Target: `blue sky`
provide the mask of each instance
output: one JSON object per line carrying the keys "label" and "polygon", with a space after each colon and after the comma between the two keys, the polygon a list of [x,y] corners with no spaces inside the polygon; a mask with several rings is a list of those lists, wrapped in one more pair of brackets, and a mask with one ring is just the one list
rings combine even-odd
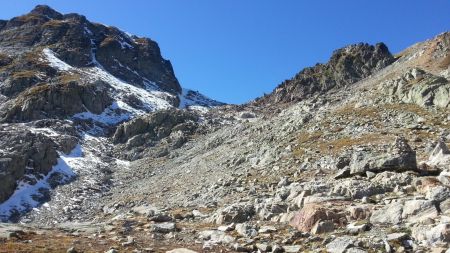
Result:
{"label": "blue sky", "polygon": [[282,81],[291,77],[303,68],[319,62],[326,62],[333,50],[346,45],[359,42],[375,43],[381,41],[385,42],[394,54],[415,43],[432,37],[450,29],[450,0],[380,0],[374,1],[350,0],[316,0],[312,1],[292,0],[277,1],[273,0],[122,0],[69,1],[61,0],[36,1],[32,0],[16,1],[3,1],[0,10],[0,19],[6,19],[26,13],[38,4],[47,4],[63,13],[77,12],[86,16],[90,20],[114,26],[131,33],[152,38],[159,43],[163,56],[172,62],[176,74],[182,86],[197,90],[215,99],[230,103],[242,103],[272,91]]}

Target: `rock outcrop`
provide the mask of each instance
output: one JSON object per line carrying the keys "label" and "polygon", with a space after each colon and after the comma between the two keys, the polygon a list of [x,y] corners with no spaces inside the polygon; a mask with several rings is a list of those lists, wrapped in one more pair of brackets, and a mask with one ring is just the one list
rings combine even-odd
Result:
{"label": "rock outcrop", "polygon": [[351,45],[335,51],[327,64],[318,64],[313,67],[306,68],[300,72],[293,78],[282,83],[271,93],[255,100],[255,105],[264,105],[278,103],[288,103],[297,102],[316,94],[322,94],[334,88],[341,88],[365,78],[394,62],[394,58],[384,43],[379,43],[374,46],[362,43]]}

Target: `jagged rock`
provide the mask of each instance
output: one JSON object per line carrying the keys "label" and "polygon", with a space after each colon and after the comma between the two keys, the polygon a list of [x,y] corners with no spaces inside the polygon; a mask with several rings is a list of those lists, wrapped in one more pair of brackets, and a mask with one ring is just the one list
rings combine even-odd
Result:
{"label": "jagged rock", "polygon": [[98,63],[109,72],[123,80],[140,85],[142,87],[153,85],[174,94],[181,93],[181,88],[174,74],[171,63],[162,57],[157,43],[147,38],[139,38],[135,36],[130,36],[114,27],[89,22],[85,17],[77,14],[63,15],[47,6],[38,6],[28,14],[11,19],[0,31],[0,46],[5,48],[15,47],[18,52],[35,47],[52,47],[62,60],[76,67],[84,67]]}
{"label": "jagged rock", "polygon": [[113,139],[115,143],[123,143],[136,135],[147,134],[147,138],[160,139],[169,136],[172,131],[185,130],[188,126],[184,124],[191,122],[195,122],[196,118],[192,113],[174,109],[169,110],[163,110],[155,112],[145,116],[134,119],[119,126],[114,134]]}
{"label": "jagged rock", "polygon": [[[20,126],[0,126],[0,147],[8,147],[8,151],[0,153],[0,202],[5,200],[15,191],[16,183],[26,179],[26,175],[40,177],[49,173],[54,165],[56,165],[58,156],[57,151],[58,145],[50,138],[42,134],[32,132]],[[37,182],[30,181],[31,185]],[[74,149],[73,145],[70,149]],[[27,167],[32,169],[27,169]]]}
{"label": "jagged rock", "polygon": [[345,178],[350,176],[350,168],[349,166],[345,166],[345,167],[339,170],[334,177],[334,179],[338,179]]}
{"label": "jagged rock", "polygon": [[429,159],[426,163],[432,166],[438,167],[442,170],[448,170],[450,165],[450,151],[447,146],[445,142],[443,140],[439,140],[434,149],[431,153]]}
{"label": "jagged rock", "polygon": [[359,44],[351,45],[335,51],[327,64],[318,64],[314,67],[306,68],[296,75],[293,79],[286,81],[281,84],[270,94],[256,100],[255,105],[262,105],[271,103],[290,102],[300,101],[314,94],[325,92],[336,87],[343,87],[349,84],[353,83],[366,77],[392,63],[394,59],[386,46],[382,42],[373,46],[361,43]]}
{"label": "jagged rock", "polygon": [[442,186],[438,185],[440,186],[433,187],[429,189],[426,193],[426,198],[429,200],[431,200],[437,203],[441,202],[449,198],[450,198],[450,190],[448,187]]}

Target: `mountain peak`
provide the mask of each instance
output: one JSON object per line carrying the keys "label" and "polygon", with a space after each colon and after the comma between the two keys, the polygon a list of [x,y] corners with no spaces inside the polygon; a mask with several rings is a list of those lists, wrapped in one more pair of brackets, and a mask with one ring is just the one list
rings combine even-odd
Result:
{"label": "mountain peak", "polygon": [[46,5],[38,5],[32,10],[31,10],[30,14],[41,15],[49,17],[47,18],[56,19],[60,19],[62,18],[62,14],[51,8],[50,6]]}
{"label": "mountain peak", "polygon": [[342,87],[356,82],[367,77],[394,62],[394,58],[387,47],[384,43],[379,43],[375,45],[370,45],[366,43],[357,43],[335,50],[327,63],[323,64],[317,64],[312,67],[308,67],[302,70],[293,78],[282,83],[270,94],[256,100],[256,104],[290,103],[302,100],[314,94],[326,92],[336,87]]}

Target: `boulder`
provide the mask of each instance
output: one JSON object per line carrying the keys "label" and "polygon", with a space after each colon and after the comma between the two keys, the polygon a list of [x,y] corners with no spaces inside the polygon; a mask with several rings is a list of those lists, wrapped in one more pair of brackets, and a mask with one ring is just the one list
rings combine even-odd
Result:
{"label": "boulder", "polygon": [[402,202],[394,202],[392,203],[374,211],[373,212],[370,218],[370,222],[376,224],[397,224],[401,223],[402,220],[403,204]]}
{"label": "boulder", "polygon": [[316,222],[314,226],[312,227],[311,232],[314,236],[315,235],[332,232],[334,231],[335,227],[334,223],[331,221],[327,220],[325,221],[320,221]]}
{"label": "boulder", "polygon": [[409,200],[404,203],[402,214],[402,219],[407,221],[411,223],[416,223],[425,220],[429,218],[433,218],[437,217],[438,213],[438,211],[436,208],[435,202],[434,202],[430,200]]}
{"label": "boulder", "polygon": [[355,241],[350,237],[338,237],[326,245],[326,248],[327,252],[332,253],[342,253],[347,252],[345,251],[353,246],[354,246]]}
{"label": "boulder", "polygon": [[229,235],[222,231],[212,230],[207,230],[199,232],[199,238],[210,242],[208,243],[215,244],[229,244],[235,241],[235,238]]}
{"label": "boulder", "polygon": [[443,224],[439,224],[435,226],[431,227],[420,226],[412,228],[412,237],[416,239],[418,241],[423,243],[427,245],[433,245],[437,243],[450,243],[450,224],[445,223]]}
{"label": "boulder", "polygon": [[238,234],[244,237],[252,238],[258,235],[258,231],[255,228],[255,227],[247,223],[242,223],[240,224],[236,224],[235,229]]}
{"label": "boulder", "polygon": [[214,220],[216,224],[238,223],[242,223],[247,221],[251,219],[255,214],[255,209],[253,205],[245,203],[237,203],[224,208],[218,211],[213,217]]}
{"label": "boulder", "polygon": [[387,154],[375,154],[368,152],[364,151],[356,152],[352,155],[350,166],[350,175],[365,175],[367,171],[369,171],[377,173],[385,171],[392,171],[399,172],[411,170],[415,171],[417,169],[416,152],[410,147],[405,139],[400,137],[396,139],[394,144],[390,148]]}
{"label": "boulder", "polygon": [[333,211],[319,205],[311,204],[304,206],[300,211],[296,212],[289,224],[297,229],[302,232],[310,232],[317,222],[322,221],[327,221],[338,222],[341,216]]}
{"label": "boulder", "polygon": [[368,207],[370,206],[352,206],[347,209],[349,213],[349,218],[353,220],[363,220],[368,219],[371,215],[371,209]]}
{"label": "boulder", "polygon": [[175,231],[176,231],[176,224],[171,222],[167,222],[163,223],[159,223],[153,224],[151,226],[151,230],[152,232],[161,233],[169,233]]}

